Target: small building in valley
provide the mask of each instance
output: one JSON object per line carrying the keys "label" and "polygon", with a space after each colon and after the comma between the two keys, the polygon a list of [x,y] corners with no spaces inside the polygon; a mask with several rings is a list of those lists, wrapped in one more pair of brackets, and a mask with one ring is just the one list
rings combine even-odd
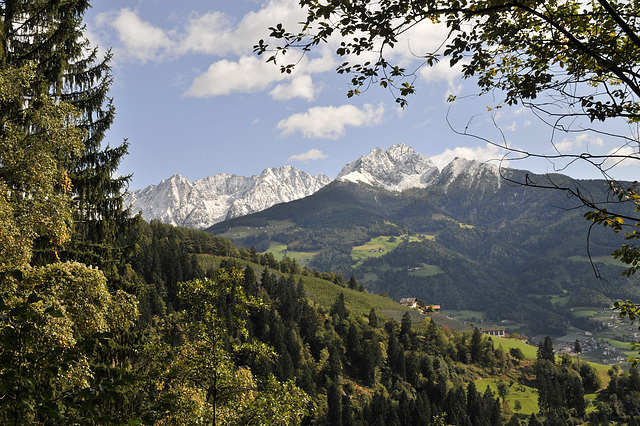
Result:
{"label": "small building in valley", "polygon": [[418,306],[417,303],[417,298],[413,297],[414,298],[401,298],[399,303],[410,308],[415,308]]}
{"label": "small building in valley", "polygon": [[485,334],[492,336],[503,337],[505,337],[505,327],[501,326],[493,326],[489,327],[486,327],[480,328],[480,331]]}

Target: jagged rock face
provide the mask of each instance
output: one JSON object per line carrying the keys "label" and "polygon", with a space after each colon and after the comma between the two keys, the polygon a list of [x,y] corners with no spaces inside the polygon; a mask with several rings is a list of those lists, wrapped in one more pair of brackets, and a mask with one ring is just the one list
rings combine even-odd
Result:
{"label": "jagged rock face", "polygon": [[400,191],[411,188],[425,188],[433,186],[439,175],[439,171],[429,158],[416,152],[405,144],[397,144],[385,151],[377,147],[366,156],[362,156],[357,160],[346,165],[338,175],[336,179],[358,183],[363,183],[384,188],[391,191]]}
{"label": "jagged rock face", "polygon": [[311,176],[291,166],[265,169],[259,176],[244,177],[223,173],[192,182],[178,174],[144,189],[131,192],[125,199],[126,205],[131,205],[131,210],[135,213],[141,210],[144,220],[159,220],[164,223],[190,228],[203,229],[226,219],[260,211],[278,203],[291,201],[310,195],[332,181],[327,175]]}
{"label": "jagged rock face", "polygon": [[[192,182],[178,174],[155,185],[128,194],[125,201],[135,214],[140,210],[145,221],[158,220],[165,223],[189,228],[204,229],[224,220],[264,210],[276,204],[303,198],[314,193],[332,181],[327,175],[311,176],[291,166],[267,168],[259,176],[245,177],[223,173]],[[401,191],[412,188],[431,188],[437,186],[445,188],[470,190],[480,195],[499,190],[500,180],[497,167],[476,161],[456,158],[440,172],[430,159],[404,144],[397,144],[385,151],[378,148],[343,167],[336,179],[366,184],[392,191]]]}
{"label": "jagged rock face", "polygon": [[438,180],[437,185],[447,187],[453,184],[457,186],[470,190],[478,190],[496,192],[500,187],[500,175],[498,167],[494,165],[479,162],[479,161],[460,158],[454,158],[442,171]]}

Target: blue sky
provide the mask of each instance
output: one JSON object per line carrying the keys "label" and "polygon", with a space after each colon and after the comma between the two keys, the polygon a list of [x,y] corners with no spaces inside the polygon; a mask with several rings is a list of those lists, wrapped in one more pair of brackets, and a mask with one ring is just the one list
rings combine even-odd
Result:
{"label": "blue sky", "polygon": [[[119,169],[122,174],[133,173],[132,190],[155,184],[177,173],[194,180],[220,173],[248,176],[260,173],[264,168],[292,165],[311,174],[324,173],[333,178],[345,164],[378,147],[385,149],[397,143],[406,143],[442,167],[456,156],[489,161],[502,157],[501,151],[484,140],[456,135],[447,120],[459,131],[468,126],[476,134],[488,139],[541,153],[553,153],[552,140],[564,152],[610,153],[620,142],[588,133],[552,135],[529,111],[518,106],[497,108],[500,99],[487,95],[478,98],[472,95],[478,92],[473,82],[460,79],[459,70],[442,63],[433,68],[419,68],[415,85],[418,91],[404,110],[399,109],[388,91],[376,86],[356,98],[347,98],[349,77],[336,75],[335,68],[343,61],[332,54],[336,39],[303,60],[291,76],[282,75],[277,68],[252,53],[252,48],[260,38],[268,39],[268,27],[281,22],[291,28],[304,17],[296,0],[192,0],[177,2],[162,0],[96,0],[85,18],[89,37],[101,49],[112,48],[114,81],[111,91],[117,111],[116,120],[106,138],[115,146],[127,137],[131,151]],[[421,64],[415,53],[432,51],[443,41],[443,29],[432,24],[416,28],[400,40],[392,55],[401,64],[409,68]],[[542,172],[550,172],[563,165],[539,162],[511,162],[510,166]],[[600,178],[595,170],[577,165],[564,171],[570,175],[582,178]],[[638,165],[618,166],[617,178],[637,179]],[[458,96],[454,103],[445,102],[450,93]]]}

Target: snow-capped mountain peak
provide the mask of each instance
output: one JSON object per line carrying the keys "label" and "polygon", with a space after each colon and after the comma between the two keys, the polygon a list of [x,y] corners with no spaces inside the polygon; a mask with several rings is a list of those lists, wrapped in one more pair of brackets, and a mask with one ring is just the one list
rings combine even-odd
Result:
{"label": "snow-capped mountain peak", "polygon": [[410,188],[424,188],[432,186],[439,173],[438,169],[428,157],[418,153],[402,142],[391,147],[386,152],[380,148],[374,149],[368,154],[344,166],[336,179],[358,183],[363,183],[384,188],[393,191],[400,191]]}
{"label": "snow-capped mountain peak", "polygon": [[441,180],[440,184],[447,186],[456,181],[464,181],[466,185],[470,186],[475,185],[481,182],[488,182],[495,186],[497,190],[500,185],[500,175],[498,167],[492,164],[482,163],[484,162],[457,157],[446,166],[445,166],[441,173]]}

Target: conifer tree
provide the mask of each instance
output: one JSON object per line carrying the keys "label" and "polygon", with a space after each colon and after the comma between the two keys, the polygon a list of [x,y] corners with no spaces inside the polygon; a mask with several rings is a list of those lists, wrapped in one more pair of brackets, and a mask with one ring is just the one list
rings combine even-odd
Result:
{"label": "conifer tree", "polygon": [[[29,64],[34,66],[37,78],[23,101],[27,101],[38,94],[47,93],[55,99],[71,104],[81,113],[82,119],[80,126],[85,132],[82,154],[76,158],[69,158],[65,167],[69,173],[74,195],[74,229],[71,242],[59,256],[64,259],[73,259],[101,268],[112,281],[116,276],[116,269],[123,256],[122,238],[126,227],[132,223],[128,210],[123,208],[123,192],[131,176],[115,177],[115,173],[129,145],[125,142],[114,148],[100,146],[114,118],[114,107],[107,94],[112,80],[109,64],[111,53],[99,60],[97,48],[91,48],[89,42],[84,36],[83,15],[90,6],[87,0],[48,1],[42,0],[5,0],[0,3],[0,69],[21,68]],[[42,238],[39,245],[39,264],[57,260],[47,240]]]}
{"label": "conifer tree", "polygon": [[411,317],[409,313],[410,312],[405,312],[402,318],[401,323],[400,335],[407,335],[411,334],[412,330],[412,324]]}
{"label": "conifer tree", "polygon": [[375,308],[371,308],[371,310],[368,316],[369,324],[372,328],[377,328],[378,324],[378,320],[377,316],[375,312]]}
{"label": "conifer tree", "polygon": [[349,314],[346,308],[344,300],[344,293],[340,293],[338,297],[332,306],[330,311],[330,315],[339,317],[341,319],[346,319]]}
{"label": "conifer tree", "polygon": [[327,390],[327,407],[328,405],[327,414],[328,425],[329,424],[337,426],[341,425],[342,415],[342,399],[340,385],[334,381],[330,381]]}
{"label": "conifer tree", "polygon": [[359,288],[359,284],[354,275],[352,274],[347,284],[349,289],[358,290]]}
{"label": "conifer tree", "polygon": [[482,342],[482,334],[478,328],[476,327],[473,332],[470,345],[470,353],[472,362],[476,363],[480,361],[482,356],[483,347]]}
{"label": "conifer tree", "polygon": [[546,336],[543,342],[539,343],[537,353],[537,358],[550,361],[555,364],[555,357],[553,348],[553,344],[550,336]]}
{"label": "conifer tree", "polygon": [[[16,70],[33,70],[28,87],[23,87],[11,105],[4,104],[0,110],[0,121],[5,132],[7,122],[11,120],[14,134],[34,132],[33,120],[24,113],[30,110],[43,111],[43,99],[50,99],[54,105],[73,107],[73,125],[80,135],[78,156],[63,146],[64,138],[47,132],[43,133],[56,148],[57,173],[65,177],[63,187],[70,191],[70,205],[56,204],[59,210],[68,209],[73,226],[68,228],[63,239],[51,238],[52,232],[38,233],[29,250],[33,249],[30,261],[32,265],[45,265],[62,261],[74,261],[97,267],[103,272],[111,295],[117,294],[116,289],[133,290],[133,285],[125,286],[118,276],[119,267],[126,272],[123,260],[128,236],[134,237],[133,226],[138,219],[130,219],[128,211],[123,208],[123,191],[128,183],[130,176],[114,177],[119,164],[127,149],[127,142],[114,148],[101,146],[114,117],[114,107],[107,94],[112,79],[109,66],[110,52],[100,59],[97,48],[92,48],[84,35],[83,16],[90,6],[89,0],[0,0],[0,73]],[[92,384],[105,384],[121,378],[123,371],[120,367],[128,364],[131,345],[124,329],[119,329],[117,338],[90,341],[95,347],[85,355],[92,374]],[[110,409],[105,399],[101,399],[93,409],[107,416]],[[127,281],[135,282],[136,275],[128,268]],[[62,216],[51,211],[49,221]],[[120,407],[113,411],[113,415],[122,415]],[[32,192],[24,190],[24,194],[32,197]],[[15,117],[26,117],[21,122]],[[26,139],[20,142],[27,147]]]}

